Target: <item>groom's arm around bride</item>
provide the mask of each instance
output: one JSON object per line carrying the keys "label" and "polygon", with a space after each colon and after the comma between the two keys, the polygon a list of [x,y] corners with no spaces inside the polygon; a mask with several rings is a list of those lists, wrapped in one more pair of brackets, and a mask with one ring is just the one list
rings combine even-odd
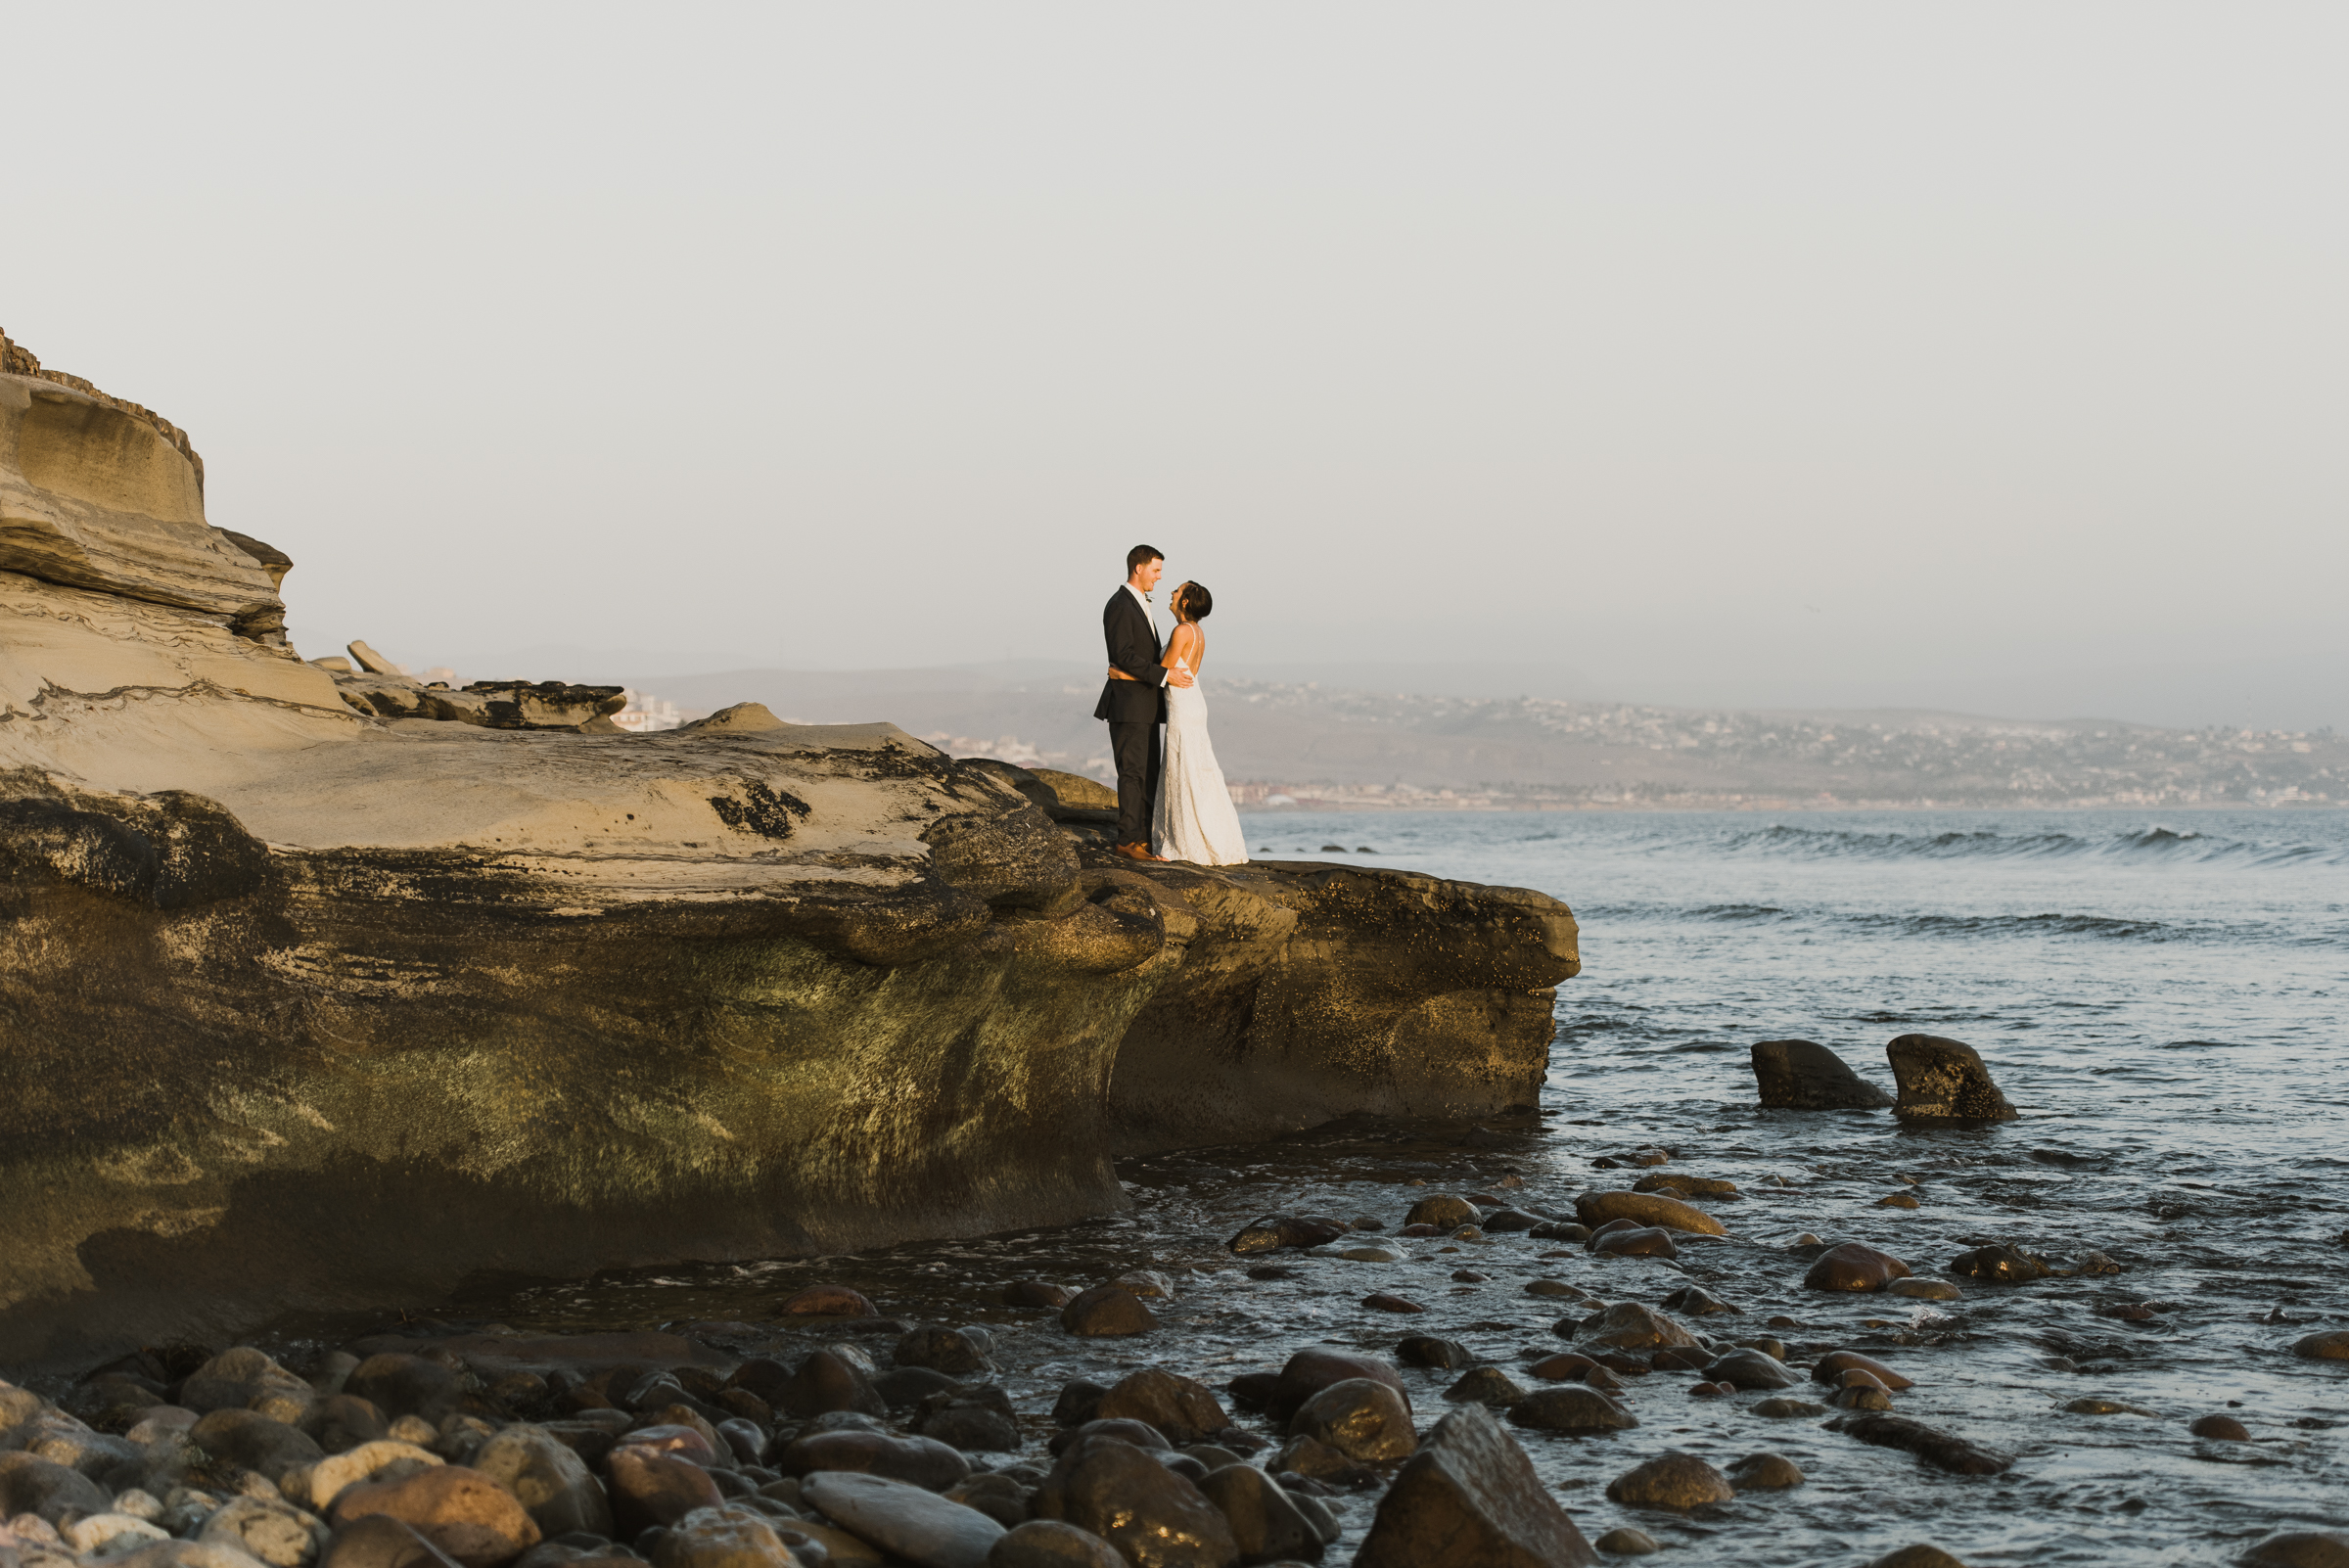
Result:
{"label": "groom's arm around bride", "polygon": [[1163,652],[1146,601],[1164,570],[1163,554],[1151,546],[1137,545],[1128,553],[1128,579],[1115,591],[1104,610],[1104,634],[1110,669],[1094,715],[1110,723],[1112,750],[1118,776],[1119,809],[1118,853],[1132,858],[1150,858],[1150,820],[1162,761],[1158,727],[1165,721],[1165,684],[1190,685],[1189,673],[1161,667]]}

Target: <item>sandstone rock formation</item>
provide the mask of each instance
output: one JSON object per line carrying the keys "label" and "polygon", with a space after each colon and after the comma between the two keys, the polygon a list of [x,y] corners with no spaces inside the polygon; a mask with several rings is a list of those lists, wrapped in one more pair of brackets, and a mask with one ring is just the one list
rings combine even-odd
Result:
{"label": "sandstone rock formation", "polygon": [[792,726],[749,706],[671,733],[598,732],[596,688],[422,688],[392,671],[330,672],[285,646],[279,583],[289,563],[206,522],[199,467],[173,426],[43,372],[13,350],[0,384],[0,1364],[81,1362],[143,1341],[222,1335],[283,1310],[428,1299],[480,1269],[557,1276],[656,1262],[825,1252],[1054,1222],[1124,1206],[1114,1154],[1268,1135],[1357,1111],[1485,1116],[1533,1100],[1547,1059],[1552,986],[1577,970],[1572,916],[1543,895],[1346,867],[1138,868],[1099,853],[1087,813],[1035,774],[951,760],[889,724]]}

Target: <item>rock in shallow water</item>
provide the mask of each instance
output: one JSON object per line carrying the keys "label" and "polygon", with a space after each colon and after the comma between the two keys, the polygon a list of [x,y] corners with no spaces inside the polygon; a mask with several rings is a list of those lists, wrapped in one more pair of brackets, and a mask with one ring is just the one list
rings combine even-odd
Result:
{"label": "rock in shallow water", "polygon": [[1918,1544],[1902,1547],[1871,1561],[1866,1568],[1967,1568],[1958,1558],[1933,1545]]}
{"label": "rock in shallow water", "polygon": [[2322,1532],[2288,1532],[2269,1538],[2250,1548],[2236,1559],[2241,1568],[2349,1568],[2349,1535]]}
{"label": "rock in shallow water", "polygon": [[1762,1107],[1814,1110],[1836,1109],[1878,1109],[1893,1105],[1893,1097],[1861,1078],[1830,1049],[1808,1039],[1759,1041],[1751,1047],[1751,1060]]}
{"label": "rock in shallow water", "polygon": [[2009,1245],[1994,1244],[1975,1248],[1953,1259],[1947,1269],[1953,1274],[2009,1284],[2025,1283],[2048,1276],[2052,1272],[2045,1260]]}
{"label": "rock in shallow water", "polygon": [[1784,1489],[1806,1484],[1807,1476],[1790,1458],[1773,1452],[1764,1451],[1740,1458],[1728,1467],[1727,1474],[1731,1485],[1737,1492]]}
{"label": "rock in shallow water", "polygon": [[1915,1420],[1882,1412],[1839,1417],[1827,1425],[1873,1446],[1901,1449],[1915,1454],[1919,1461],[1956,1474],[1992,1475],[2004,1473],[2014,1463],[2012,1456],[1980,1447],[1957,1435]]}
{"label": "rock in shallow water", "polygon": [[1612,1191],[1589,1191],[1575,1197],[1578,1221],[1594,1227],[1616,1219],[1628,1220],[1636,1224],[1714,1236],[1726,1234],[1724,1226],[1714,1218],[1678,1199],[1653,1192]]}
{"label": "rock in shallow water", "polygon": [[1629,1226],[1619,1229],[1603,1228],[1594,1234],[1589,1245],[1591,1254],[1602,1257],[1647,1257],[1669,1259],[1679,1258],[1680,1250],[1669,1230],[1653,1226]]}
{"label": "rock in shallow water", "polygon": [[1103,1436],[1078,1442],[1061,1456],[1037,1493],[1034,1506],[1038,1517],[1064,1520],[1110,1542],[1133,1563],[1160,1568],[1228,1568],[1240,1555],[1228,1520],[1192,1483],[1130,1445]]}
{"label": "rock in shallow water", "polygon": [[1599,1391],[1586,1386],[1568,1385],[1533,1391],[1509,1407],[1506,1418],[1513,1424],[1537,1430],[1577,1434],[1631,1429],[1640,1424],[1630,1411]]}
{"label": "rock in shallow water", "polygon": [[1662,1550],[1660,1544],[1644,1532],[1631,1527],[1619,1527],[1603,1534],[1594,1544],[1597,1551],[1611,1555],[1633,1556],[1652,1554]]}
{"label": "rock in shallow water", "polygon": [[2250,1433],[2241,1422],[2230,1416],[2215,1413],[2197,1418],[2188,1428],[2192,1436],[2210,1440],[2243,1442],[2250,1441]]}
{"label": "rock in shallow water", "polygon": [[1405,1224],[1431,1224],[1443,1230],[1481,1223],[1483,1214],[1476,1206],[1459,1197],[1448,1194],[1438,1194],[1421,1199],[1409,1210],[1405,1220]]}
{"label": "rock in shallow water", "polygon": [[1801,1378],[1774,1357],[1757,1349],[1739,1349],[1717,1359],[1705,1367],[1704,1375],[1714,1381],[1727,1383],[1737,1389],[1783,1389],[1798,1386]]}
{"label": "rock in shallow water", "polygon": [[1210,1473],[1199,1485],[1203,1495],[1221,1510],[1231,1529],[1243,1562],[1253,1564],[1288,1560],[1318,1562],[1326,1545],[1323,1536],[1303,1510],[1266,1472],[1245,1464],[1233,1464]]}
{"label": "rock in shallow water", "polygon": [[1556,1326],[1560,1333],[1570,1332],[1580,1345],[1631,1351],[1695,1346],[1694,1336],[1665,1315],[1635,1302],[1619,1302],[1586,1319],[1563,1320]]}
{"label": "rock in shallow water", "polygon": [[1127,1337],[1154,1330],[1158,1325],[1157,1319],[1140,1299],[1122,1287],[1108,1285],[1091,1288],[1073,1299],[1063,1311],[1060,1319],[1065,1330],[1081,1337]]}
{"label": "rock in shallow water", "polygon": [[1335,1382],[1317,1392],[1300,1407],[1287,1426],[1290,1434],[1323,1443],[1360,1463],[1376,1463],[1405,1457],[1417,1447],[1410,1414],[1400,1394],[1383,1382],[1365,1377]]}
{"label": "rock in shallow water", "polygon": [[1475,1403],[1494,1408],[1504,1408],[1525,1397],[1527,1391],[1497,1367],[1486,1366],[1473,1369],[1457,1380],[1444,1392],[1444,1400],[1452,1403]]}
{"label": "rock in shallow water", "polygon": [[1900,1088],[1893,1114],[1905,1121],[2001,1121],[2016,1119],[2019,1114],[2001,1092],[1974,1048],[1957,1040],[1920,1034],[1899,1036],[1885,1047]]}
{"label": "rock in shallow water", "polygon": [[1680,1510],[1734,1500],[1735,1493],[1727,1478],[1704,1460],[1682,1451],[1669,1450],[1628,1470],[1609,1484],[1605,1494],[1610,1500],[1631,1506]]}
{"label": "rock in shallow water", "polygon": [[1126,1376],[1104,1395],[1093,1414],[1096,1419],[1122,1418],[1142,1421],[1157,1430],[1176,1447],[1188,1447],[1223,1431],[1232,1424],[1219,1402],[1202,1383],[1155,1368],[1147,1368]]}
{"label": "rock in shallow water", "polygon": [[1803,1279],[1804,1287],[1813,1290],[1858,1292],[1882,1290],[1894,1279],[1908,1277],[1911,1271],[1906,1264],[1888,1254],[1858,1243],[1845,1243],[1829,1249],[1814,1261]]}
{"label": "rock in shallow water", "polygon": [[1811,1375],[1814,1381],[1841,1387],[1845,1373],[1855,1370],[1870,1373],[1885,1389],[1905,1390],[1913,1386],[1912,1380],[1875,1360],[1856,1351],[1836,1350],[1821,1357],[1814,1362]]}
{"label": "rock in shallow water", "polygon": [[1322,1389],[1347,1379],[1365,1378],[1385,1384],[1400,1397],[1407,1410],[1410,1403],[1403,1379],[1393,1366],[1376,1357],[1349,1354],[1318,1347],[1310,1347],[1294,1353],[1284,1364],[1267,1401],[1265,1414],[1278,1427],[1285,1429],[1300,1407]]}
{"label": "rock in shallow water", "polygon": [[1399,1342],[1396,1349],[1397,1359],[1406,1365],[1441,1369],[1455,1370],[1475,1365],[1476,1359],[1466,1348],[1455,1342],[1430,1336],[1409,1336]]}
{"label": "rock in shallow water", "polygon": [[1355,1559],[1356,1568],[1586,1568],[1596,1556],[1572,1520],[1544,1487],[1517,1443],[1480,1407],[1469,1406],[1446,1417],[1431,1430],[1421,1450],[1405,1462],[1379,1503],[1373,1523]]}
{"label": "rock in shallow water", "polygon": [[2330,1360],[2349,1360],[2349,1330],[2338,1330],[2311,1334],[2300,1338],[2291,1346],[2292,1354],[2303,1359]]}

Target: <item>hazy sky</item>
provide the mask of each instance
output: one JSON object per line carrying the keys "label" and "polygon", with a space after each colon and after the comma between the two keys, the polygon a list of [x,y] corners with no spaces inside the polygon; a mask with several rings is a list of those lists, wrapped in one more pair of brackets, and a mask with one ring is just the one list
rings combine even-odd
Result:
{"label": "hazy sky", "polygon": [[12,116],[0,324],[40,356],[180,421],[207,459],[211,518],[288,549],[294,636],[313,656],[362,636],[396,659],[498,676],[1096,656],[1099,609],[1140,538],[1215,588],[1221,660],[1521,663],[1530,687],[1690,704],[1925,704],[1998,713],[2349,726],[2349,9],[2326,5],[1187,4],[14,7],[5,25]]}

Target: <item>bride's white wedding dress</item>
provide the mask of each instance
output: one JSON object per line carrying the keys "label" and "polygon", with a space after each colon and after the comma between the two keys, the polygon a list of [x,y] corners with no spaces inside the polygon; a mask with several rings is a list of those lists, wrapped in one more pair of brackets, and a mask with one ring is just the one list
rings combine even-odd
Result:
{"label": "bride's white wedding dress", "polygon": [[[1196,680],[1190,687],[1168,686],[1165,751],[1158,793],[1154,804],[1151,851],[1164,858],[1212,865],[1239,864],[1248,861],[1241,827],[1208,736],[1207,704]],[[1189,664],[1177,661],[1188,673]]]}

